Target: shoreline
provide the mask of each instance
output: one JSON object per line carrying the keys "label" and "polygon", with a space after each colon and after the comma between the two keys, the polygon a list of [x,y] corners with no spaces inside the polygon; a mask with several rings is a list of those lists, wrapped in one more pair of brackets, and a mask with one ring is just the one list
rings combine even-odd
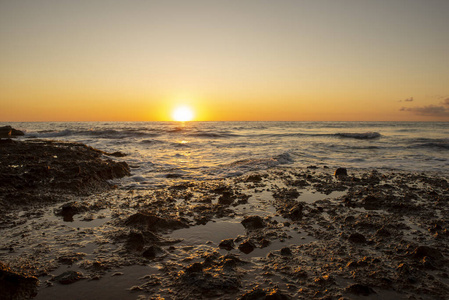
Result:
{"label": "shoreline", "polygon": [[[28,193],[19,193],[17,199],[50,193],[54,197],[42,205],[33,206],[34,197],[19,210],[15,205],[4,205],[1,230],[4,237],[0,246],[0,261],[10,267],[12,271],[37,277],[40,282],[36,299],[43,299],[63,293],[68,300],[83,294],[86,299],[96,297],[114,299],[188,299],[192,298],[235,299],[263,299],[270,295],[282,299],[443,299],[449,292],[449,220],[449,189],[448,176],[417,172],[362,170],[349,170],[349,176],[339,179],[334,177],[331,169],[279,167],[221,180],[182,182],[169,187],[151,190],[114,190],[100,182],[74,189],[43,181],[41,174],[54,173],[40,170],[28,183],[38,178],[43,186],[35,185],[25,186]],[[77,172],[95,179],[103,155],[93,148],[85,160],[86,172]],[[23,175],[9,174],[9,182],[23,184]],[[61,143],[44,142],[45,147],[60,152]],[[68,155],[68,161],[60,168],[73,164],[74,155]],[[72,143],[68,151],[79,151]],[[112,283],[118,287],[102,288]]]}

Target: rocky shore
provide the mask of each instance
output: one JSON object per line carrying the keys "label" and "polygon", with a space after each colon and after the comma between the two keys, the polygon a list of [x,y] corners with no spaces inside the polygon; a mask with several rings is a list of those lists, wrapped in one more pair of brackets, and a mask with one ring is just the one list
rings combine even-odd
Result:
{"label": "rocky shore", "polygon": [[62,297],[66,299],[240,299],[446,299],[449,294],[449,183],[446,175],[368,170],[339,170],[337,176],[330,168],[277,168],[234,178],[212,181],[174,181],[172,186],[150,190],[130,190],[112,189],[108,180],[130,174],[126,163],[108,160],[108,154],[83,145],[39,141],[23,143],[10,140],[0,140],[0,187],[1,214],[0,271],[0,297],[7,299],[46,299]]}

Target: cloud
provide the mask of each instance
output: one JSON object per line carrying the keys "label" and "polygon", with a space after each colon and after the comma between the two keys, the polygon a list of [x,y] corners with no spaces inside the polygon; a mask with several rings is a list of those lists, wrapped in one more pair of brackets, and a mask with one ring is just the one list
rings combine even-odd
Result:
{"label": "cloud", "polygon": [[444,106],[438,106],[432,105],[421,107],[410,107],[412,108],[402,107],[399,111],[410,112],[414,114],[424,116],[445,117],[449,117],[449,102],[449,98],[445,99]]}
{"label": "cloud", "polygon": [[404,100],[406,102],[412,102],[414,100],[413,97],[411,97]]}
{"label": "cloud", "polygon": [[445,106],[449,106],[449,98],[446,98],[446,100],[445,98],[441,104]]}

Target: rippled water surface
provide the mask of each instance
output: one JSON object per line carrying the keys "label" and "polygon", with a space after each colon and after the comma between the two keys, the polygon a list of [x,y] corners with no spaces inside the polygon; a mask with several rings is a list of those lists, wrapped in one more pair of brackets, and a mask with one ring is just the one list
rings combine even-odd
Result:
{"label": "rippled water surface", "polygon": [[145,188],[166,184],[168,180],[172,181],[190,179],[210,179],[234,176],[257,170],[269,168],[280,165],[330,167],[393,169],[412,171],[430,171],[447,173],[449,169],[449,123],[373,122],[189,122],[185,123],[169,122],[95,122],[71,123],[13,123],[9,125],[26,132],[24,139],[48,139],[78,142],[109,152],[121,151],[129,155],[123,158],[132,168],[132,176],[124,180],[123,184],[130,188]]}

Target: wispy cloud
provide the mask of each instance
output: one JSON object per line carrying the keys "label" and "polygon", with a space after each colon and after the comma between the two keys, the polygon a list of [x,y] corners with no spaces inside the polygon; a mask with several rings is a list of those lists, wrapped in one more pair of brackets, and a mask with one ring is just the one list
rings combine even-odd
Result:
{"label": "wispy cloud", "polygon": [[399,110],[401,111],[415,113],[413,114],[424,116],[445,117],[449,117],[449,101],[445,100],[449,100],[449,99],[444,99],[447,103],[441,106],[431,105],[420,107],[403,107]]}
{"label": "wispy cloud", "polygon": [[407,102],[413,102],[414,101],[413,97],[409,97],[411,98],[407,98],[403,100],[399,100],[398,102],[404,102],[402,101]]}
{"label": "wispy cloud", "polygon": [[446,100],[445,98],[441,104],[445,106],[449,106],[449,98],[446,98]]}

